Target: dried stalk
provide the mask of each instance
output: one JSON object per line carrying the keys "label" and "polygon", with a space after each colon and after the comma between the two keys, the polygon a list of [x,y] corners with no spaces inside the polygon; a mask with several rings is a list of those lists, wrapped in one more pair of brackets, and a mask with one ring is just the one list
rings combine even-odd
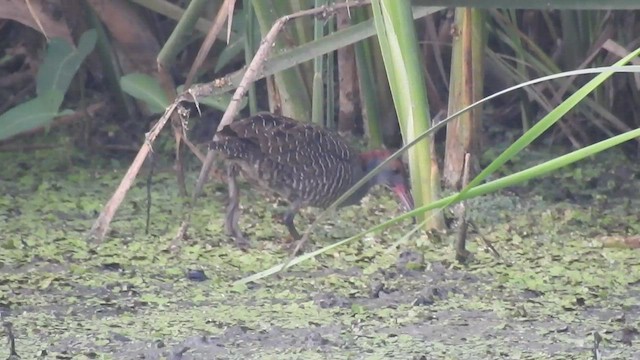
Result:
{"label": "dried stalk", "polygon": [[110,199],[105,206],[93,225],[89,233],[88,238],[97,241],[102,241],[106,235],[110,224],[119,206],[122,202],[128,190],[133,183],[141,167],[152,148],[151,146],[160,132],[164,127],[178,105],[178,101],[174,101],[166,110],[164,114],[160,119],[145,136],[145,141],[120,183],[118,187]]}
{"label": "dried stalk", "polygon": [[[369,0],[364,0],[356,3],[343,3],[306,10],[282,17],[276,21],[263,40],[248,68],[237,88],[228,107],[223,116],[215,134],[213,140],[217,139],[217,132],[232,122],[233,118],[239,111],[241,101],[247,92],[249,85],[256,80],[278,35],[286,23],[291,20],[300,17],[321,14],[325,19],[333,15],[340,9],[349,6],[360,6],[369,4]],[[209,150],[206,158],[201,170],[192,199],[192,203],[195,204],[197,198],[201,192],[214,159],[214,152]],[[194,85],[188,92],[196,103],[199,97],[205,97],[212,94],[217,86],[224,85],[219,82]],[[190,221],[191,207],[189,207],[186,215],[180,227],[172,244],[173,247],[177,246],[177,242],[185,237]],[[184,98],[185,101],[189,99]]]}
{"label": "dried stalk", "polygon": [[[89,232],[89,238],[98,241],[103,241],[114,215],[136,177],[144,161],[151,150],[151,145],[176,109],[179,108],[179,113],[185,113],[180,103],[184,101],[198,103],[198,99],[213,94],[216,89],[228,84],[228,79],[223,78],[207,83],[194,85],[177,97],[146,136],[146,140],[133,161],[115,192],[104,208]],[[256,80],[270,51],[278,34],[287,22],[293,19],[306,16],[319,16],[326,18],[333,16],[340,8],[369,5],[370,0],[362,0],[305,10],[279,18],[263,40],[254,58],[249,65],[233,96],[231,101],[221,120],[217,132],[230,123],[240,109],[240,104],[248,89],[248,86]],[[175,240],[183,239],[188,227],[192,206],[201,192],[214,159],[214,153],[209,150],[203,164],[191,202],[187,208],[187,212]]]}

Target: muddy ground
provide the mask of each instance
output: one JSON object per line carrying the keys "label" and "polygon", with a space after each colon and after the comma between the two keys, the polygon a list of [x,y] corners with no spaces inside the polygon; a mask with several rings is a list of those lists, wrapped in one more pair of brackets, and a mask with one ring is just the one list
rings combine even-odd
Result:
{"label": "muddy ground", "polygon": [[[86,243],[85,235],[122,176],[129,162],[99,159],[71,158],[63,151],[50,150],[29,154],[0,153],[0,310],[3,322],[11,322],[16,338],[16,352],[24,359],[553,359],[595,359],[594,350],[604,359],[640,359],[640,250],[609,246],[626,236],[640,235],[640,165],[613,152],[528,184],[468,202],[469,215],[479,229],[468,234],[474,258],[466,267],[457,263],[450,245],[454,234],[420,234],[397,248],[390,247],[412,228],[409,222],[338,248],[295,267],[287,273],[244,286],[232,286],[233,282],[286,260],[286,230],[277,222],[283,206],[259,193],[244,191],[242,224],[254,246],[243,253],[221,231],[226,191],[222,184],[210,184],[195,211],[189,236],[178,252],[167,249],[179,225],[182,212],[173,174],[162,170],[154,177],[151,233],[145,235],[146,179],[140,177],[119,210],[108,239],[102,243]],[[363,206],[343,209],[313,234],[313,247],[322,247],[397,215],[397,205],[382,189],[363,201]],[[495,259],[478,240],[478,231],[493,243],[503,258]],[[297,222],[302,229],[318,212],[307,210]],[[10,355],[4,339],[0,346],[0,359]],[[197,166],[189,171],[189,184],[196,182]]]}

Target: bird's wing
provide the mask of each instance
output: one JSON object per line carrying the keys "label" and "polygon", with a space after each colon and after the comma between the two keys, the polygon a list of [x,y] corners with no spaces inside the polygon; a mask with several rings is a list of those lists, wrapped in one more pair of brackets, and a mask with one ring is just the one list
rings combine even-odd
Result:
{"label": "bird's wing", "polygon": [[233,122],[219,133],[222,141],[230,145],[241,146],[245,151],[260,152],[263,156],[279,163],[291,165],[307,165],[320,159],[330,159],[337,162],[352,162],[356,155],[353,149],[335,133],[330,132],[321,127],[308,123],[299,122],[292,119],[267,113],[260,113],[251,117]]}

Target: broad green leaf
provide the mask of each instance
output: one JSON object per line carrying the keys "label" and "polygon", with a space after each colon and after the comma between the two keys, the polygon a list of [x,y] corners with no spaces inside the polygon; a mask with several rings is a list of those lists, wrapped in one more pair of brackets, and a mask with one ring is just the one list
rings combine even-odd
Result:
{"label": "broad green leaf", "polygon": [[120,85],[123,91],[135,98],[144,102],[149,106],[149,109],[155,113],[163,113],[170,103],[159,83],[156,79],[149,75],[141,73],[133,73],[122,77],[120,80]]}
{"label": "broad green leaf", "polygon": [[81,37],[79,41],[78,47],[74,49],[73,46],[63,39],[59,38],[55,38],[50,41],[48,47],[47,52],[37,74],[37,94],[41,95],[50,90],[55,90],[65,94],[74,76],[82,63],[89,53],[94,49],[97,38],[96,30],[92,29],[85,32]]}
{"label": "broad green leaf", "polygon": [[[417,37],[412,19],[412,11],[408,3],[400,1],[388,0],[372,0],[371,5],[382,56],[402,136],[405,142],[409,142],[428,129],[431,123],[425,82],[423,74]],[[432,191],[432,184],[440,182],[432,177],[430,147],[429,139],[425,139],[412,148],[408,148],[408,155],[413,196],[416,206],[431,203],[436,196],[437,191]],[[444,222],[441,216],[433,217],[427,213],[424,218],[429,219],[427,229],[438,229],[444,227]]]}
{"label": "broad green leaf", "polygon": [[61,115],[58,110],[64,98],[64,92],[53,90],[49,90],[42,95],[21,104],[0,115],[0,140],[6,139],[18,134],[38,127],[47,125],[57,116]]}
{"label": "broad green leaf", "polygon": [[[373,23],[373,18],[364,22],[350,26],[344,29],[323,37],[319,40],[311,41],[287,50],[283,52],[274,51],[270,57],[264,63],[263,68],[256,79],[259,80],[308,61],[312,60],[316,57],[331,53],[338,49],[355,43],[361,40],[371,37],[375,34],[375,29]],[[214,94],[218,94],[235,89],[240,82],[246,71],[246,67],[244,67],[224,77],[229,81],[224,86],[214,89]],[[434,7],[417,7],[413,9],[413,18],[418,19],[437,12],[443,9]]]}
{"label": "broad green leaf", "polygon": [[[144,102],[149,106],[149,109],[155,113],[163,113],[170,103],[160,85],[158,81],[150,75],[139,73],[133,73],[122,77],[120,80],[120,85],[123,91],[135,98]],[[224,111],[227,107],[232,98],[231,94],[226,93],[197,99],[199,103]],[[241,108],[245,108],[247,101],[246,97],[242,101]],[[183,90],[182,84],[177,90],[180,94]]]}
{"label": "broad green leaf", "polygon": [[[219,94],[200,98],[198,98],[198,102],[200,103],[222,111],[225,111],[229,104],[232,98],[232,94],[226,93]],[[244,109],[248,101],[247,97],[243,97],[241,101],[240,110]],[[185,86],[181,85],[177,88],[177,92],[180,93],[184,91],[184,87]]]}
{"label": "broad green leaf", "polygon": [[[370,233],[382,230],[398,222],[428,211],[445,208],[457,202],[479,196],[541,176],[545,174],[632,139],[640,137],[640,128],[610,138],[517,173],[483,184],[472,182],[460,192],[425,205],[366,230],[350,238],[344,239],[320,249],[294,258],[263,271],[236,281],[234,285],[254,282],[272,275],[347,243],[361,238]],[[398,155],[407,147],[412,146],[423,138],[433,133],[461,114],[470,110],[481,104],[512,91],[528,86],[558,78],[593,73],[599,74],[568,99],[550,113],[541,122],[553,118],[557,119],[567,110],[565,106],[574,106],[588,95],[591,90],[602,83],[614,72],[640,72],[640,66],[623,66],[640,53],[640,49],[637,49],[612,66],[570,71],[534,79],[508,88],[493,94],[453,113],[405,145],[377,166],[384,166],[386,162]],[[476,179],[488,170],[485,169]],[[514,147],[522,138],[511,146]],[[523,137],[533,131],[529,130]],[[496,159],[489,167],[498,161]],[[366,175],[363,180],[368,180]]]}

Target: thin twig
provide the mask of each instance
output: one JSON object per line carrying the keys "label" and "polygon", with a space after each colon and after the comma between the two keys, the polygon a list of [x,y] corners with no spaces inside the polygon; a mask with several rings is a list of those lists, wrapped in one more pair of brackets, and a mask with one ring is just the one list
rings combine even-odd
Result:
{"label": "thin twig", "polygon": [[[118,208],[122,202],[150,151],[152,151],[151,145],[176,109],[181,108],[179,104],[183,101],[194,102],[198,105],[198,99],[212,94],[214,90],[228,84],[228,79],[222,78],[209,83],[194,85],[178,96],[166,110],[164,114],[146,135],[145,141],[114,193],[105,206],[89,232],[88,238],[98,241],[102,241],[106,235],[110,224]],[[319,15],[326,17],[340,9],[350,6],[360,6],[369,4],[370,0],[362,0],[347,3],[343,3],[306,10],[282,17],[275,23],[265,38],[239,84],[218,128],[218,131],[232,122],[233,117],[238,113],[240,106],[240,101],[246,93],[248,86],[256,80],[278,33],[289,20],[304,16]],[[200,193],[212,164],[214,155],[212,151],[208,151],[207,155],[204,161],[193,196],[193,203]],[[187,208],[187,213],[176,238],[183,238],[188,226],[191,210]]]}
{"label": "thin twig", "polygon": [[146,135],[144,143],[124,176],[115,192],[105,206],[93,225],[87,237],[97,241],[102,241],[106,235],[110,224],[119,206],[122,202],[129,188],[130,188],[147,156],[152,149],[152,144],[166,124],[170,116],[177,107],[178,102],[177,100],[166,109],[164,114]]}
{"label": "thin twig", "polygon": [[[455,205],[454,209],[459,222],[458,227],[456,243],[456,259],[461,263],[465,263],[468,259],[470,255],[469,251],[466,248],[466,242],[468,226],[466,215],[466,199]],[[470,165],[471,155],[470,153],[466,153],[464,158],[462,182],[461,188],[465,188],[469,182]]]}
{"label": "thin twig", "polygon": [[154,170],[156,163],[155,158],[153,152],[149,156],[149,161],[150,163],[149,168],[149,172],[147,176],[147,181],[146,185],[147,197],[146,218],[145,231],[145,235],[148,235],[150,230],[150,222],[152,202],[152,199],[151,186],[152,188]]}
{"label": "thin twig", "polygon": [[[367,0],[364,0],[351,3],[334,4],[333,6],[324,6],[312,9],[305,10],[279,18],[274,24],[263,40],[254,57],[248,67],[235,92],[229,105],[226,110],[214,135],[213,140],[217,140],[217,133],[233,121],[234,116],[239,112],[241,101],[247,92],[250,84],[254,82],[258,77],[278,35],[286,23],[293,19],[301,17],[321,14],[324,18],[334,13],[338,10],[350,6],[361,6],[371,3]],[[180,227],[172,245],[173,246],[177,245],[177,241],[184,238],[188,229],[192,208],[201,192],[214,159],[214,152],[209,149],[201,170],[192,199],[192,205],[187,207],[187,213]],[[197,84],[192,87],[185,93],[179,97],[180,100],[189,101],[194,101],[197,106],[199,98],[208,96],[212,94],[216,88],[227,84],[223,81],[214,81],[214,82],[203,84]]]}
{"label": "thin twig", "polygon": [[[492,244],[480,231],[480,230],[471,219],[468,219],[466,212],[466,205],[467,201],[463,200],[459,204],[455,205],[456,214],[460,222],[456,242],[456,257],[459,262],[464,263],[470,254],[466,249],[466,242],[468,227],[470,224],[478,234],[478,235],[483,241],[485,245],[496,259],[500,258],[501,256]],[[465,157],[462,182],[461,188],[466,188],[469,182],[471,157],[470,153],[466,153]]]}
{"label": "thin twig", "polygon": [[13,323],[7,322],[6,322],[2,325],[4,326],[9,346],[10,355],[8,359],[6,360],[16,360],[21,359],[19,355],[17,354],[16,350],[15,341],[15,337],[13,333],[12,324]]}
{"label": "thin twig", "polygon": [[224,24],[226,19],[228,19],[229,26],[231,24],[234,5],[235,5],[235,0],[225,0],[219,10],[217,15],[204,40],[188,73],[184,86],[188,89],[192,84],[197,71],[201,67],[218,35]]}

